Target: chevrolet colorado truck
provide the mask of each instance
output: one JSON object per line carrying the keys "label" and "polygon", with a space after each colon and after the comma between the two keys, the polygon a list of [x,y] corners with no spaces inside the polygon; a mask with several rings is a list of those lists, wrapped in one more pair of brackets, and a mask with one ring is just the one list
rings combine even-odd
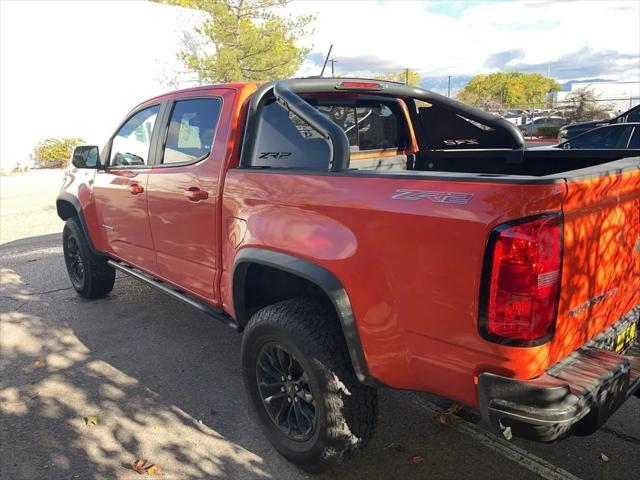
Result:
{"label": "chevrolet colorado truck", "polygon": [[431,392],[477,410],[491,429],[546,442],[593,432],[640,386],[640,351],[637,340],[640,305],[640,152],[631,150],[527,151],[517,127],[500,118],[423,89],[388,82],[359,79],[309,78],[260,84],[236,83],[187,89],[152,98],[133,109],[101,150],[88,144],[75,149],[57,203],[57,213],[64,221],[63,254],[72,285],[85,298],[101,298],[113,289],[116,269],[131,275],[243,333],[240,358],[247,395],[267,438],[281,454],[307,471],[320,472],[350,457],[371,439],[377,415],[377,387]]}

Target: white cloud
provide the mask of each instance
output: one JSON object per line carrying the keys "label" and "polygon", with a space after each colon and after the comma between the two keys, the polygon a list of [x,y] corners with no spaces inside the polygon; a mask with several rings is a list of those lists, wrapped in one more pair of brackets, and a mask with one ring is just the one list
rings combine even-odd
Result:
{"label": "white cloud", "polygon": [[[350,65],[359,55],[378,59],[378,64],[388,63],[389,68],[406,67],[414,69],[427,76],[472,74],[492,70],[484,64],[489,55],[510,50],[523,50],[518,64],[545,64],[587,47],[595,52],[610,51],[634,55],[640,60],[640,1],[595,1],[484,2],[474,3],[454,17],[431,12],[423,2],[409,1],[365,2],[353,1],[296,1],[287,8],[294,14],[317,12],[318,18],[315,32],[310,41],[316,51],[327,51],[329,44],[334,43],[333,55],[339,62],[341,58],[350,59]],[[300,74],[317,74],[317,66],[312,62],[307,62]]]}

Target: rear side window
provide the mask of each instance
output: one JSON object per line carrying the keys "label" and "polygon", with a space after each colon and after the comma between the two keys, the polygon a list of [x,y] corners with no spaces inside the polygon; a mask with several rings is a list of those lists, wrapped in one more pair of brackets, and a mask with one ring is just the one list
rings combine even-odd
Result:
{"label": "rear side window", "polygon": [[347,135],[352,153],[377,151],[402,150],[408,146],[407,130],[404,120],[404,114],[399,104],[394,101],[385,101],[370,99],[358,99],[349,101],[319,100],[313,99],[309,101],[322,113],[341,127]]}
{"label": "rear side window", "polygon": [[165,144],[165,147],[162,164],[178,164],[194,162],[206,158],[211,151],[222,104],[221,100],[216,98],[209,98],[205,99],[197,99],[183,100],[175,102],[171,116]]}

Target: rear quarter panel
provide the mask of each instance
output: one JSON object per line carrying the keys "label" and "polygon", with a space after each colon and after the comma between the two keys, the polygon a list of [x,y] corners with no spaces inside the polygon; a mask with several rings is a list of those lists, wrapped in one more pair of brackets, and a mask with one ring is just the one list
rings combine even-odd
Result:
{"label": "rear quarter panel", "polygon": [[[226,310],[232,311],[230,287],[234,255],[244,247],[260,247],[290,254],[315,262],[332,272],[343,284],[351,301],[369,370],[381,382],[392,387],[430,391],[450,397],[470,405],[476,405],[475,375],[486,370],[526,378],[534,376],[549,359],[549,346],[515,349],[490,343],[479,337],[477,325],[479,284],[486,240],[492,227],[511,219],[559,210],[565,194],[565,184],[535,185],[429,180],[398,176],[354,176],[347,174],[307,174],[267,172],[232,169],[227,174],[223,200],[223,224],[227,230],[223,238],[223,260],[222,297]],[[468,204],[439,203],[425,198],[419,200],[393,199],[400,189],[463,193],[472,195]]]}

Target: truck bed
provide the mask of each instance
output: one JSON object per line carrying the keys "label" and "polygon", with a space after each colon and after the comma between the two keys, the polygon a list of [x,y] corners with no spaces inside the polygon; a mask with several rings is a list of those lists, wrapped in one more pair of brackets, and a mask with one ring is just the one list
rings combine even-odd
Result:
{"label": "truck bed", "polygon": [[579,175],[600,174],[608,171],[636,167],[640,166],[640,151],[634,150],[559,150],[528,150],[520,151],[498,150],[464,150],[430,151],[422,156],[418,154],[415,164],[414,170],[423,171],[438,171],[462,173],[471,173],[495,175],[509,175],[539,177],[551,180],[554,178]]}

